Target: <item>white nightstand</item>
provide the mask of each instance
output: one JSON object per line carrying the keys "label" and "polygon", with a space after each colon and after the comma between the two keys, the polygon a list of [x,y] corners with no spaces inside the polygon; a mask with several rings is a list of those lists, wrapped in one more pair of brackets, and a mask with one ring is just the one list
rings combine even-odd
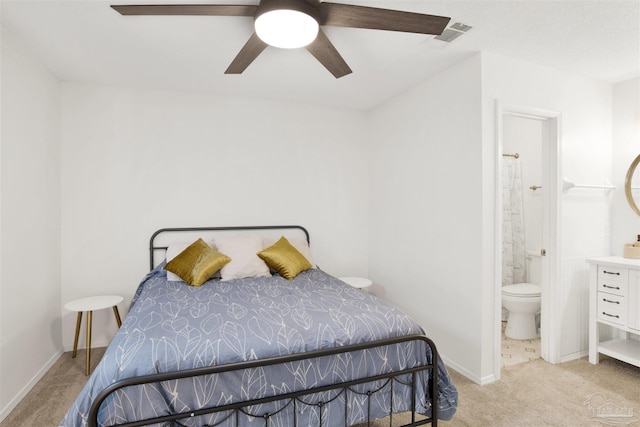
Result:
{"label": "white nightstand", "polygon": [[71,357],[75,359],[77,352],[77,347],[82,317],[83,312],[87,312],[86,341],[86,357],[85,374],[89,376],[90,370],[91,331],[92,325],[92,312],[101,309],[112,308],[119,328],[121,325],[121,321],[117,306],[121,302],[123,301],[123,297],[114,295],[104,295],[102,296],[96,296],[79,299],[68,302],[63,306],[68,310],[78,312],[77,319],[73,352]]}
{"label": "white nightstand", "polygon": [[340,280],[352,286],[353,287],[361,289],[365,289],[371,286],[372,282],[370,279],[359,277],[340,277]]}

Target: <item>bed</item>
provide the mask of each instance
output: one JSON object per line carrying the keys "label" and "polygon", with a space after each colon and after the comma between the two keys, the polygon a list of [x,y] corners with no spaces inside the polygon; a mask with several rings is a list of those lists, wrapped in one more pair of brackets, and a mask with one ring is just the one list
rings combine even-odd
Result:
{"label": "bed", "polygon": [[161,229],[152,235],[149,246],[151,270],[138,286],[127,316],[80,394],[60,424],[65,427],[90,426],[320,426],[353,426],[388,417],[388,425],[417,426],[450,419],[456,411],[457,392],[433,343],[418,324],[397,308],[367,292],[352,287],[315,266],[302,271],[289,280],[276,273],[263,276],[227,279],[214,276],[197,287],[168,279],[167,261],[156,262],[157,252],[167,252],[173,246],[158,242],[164,238],[176,242],[209,233],[300,233],[308,246],[309,234],[302,226],[260,226],[256,227],[210,227]]}

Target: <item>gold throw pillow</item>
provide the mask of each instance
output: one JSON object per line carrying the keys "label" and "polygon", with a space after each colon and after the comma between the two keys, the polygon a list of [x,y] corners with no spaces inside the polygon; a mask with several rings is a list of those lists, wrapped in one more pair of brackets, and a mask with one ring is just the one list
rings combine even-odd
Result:
{"label": "gold throw pillow", "polygon": [[280,275],[290,281],[301,272],[312,267],[311,263],[283,236],[273,245],[257,253],[258,257],[265,261],[268,266],[279,273]]}
{"label": "gold throw pillow", "polygon": [[198,239],[165,265],[164,269],[175,274],[188,284],[192,286],[200,286],[210,278],[216,272],[232,260],[230,258],[212,248],[200,238]]}

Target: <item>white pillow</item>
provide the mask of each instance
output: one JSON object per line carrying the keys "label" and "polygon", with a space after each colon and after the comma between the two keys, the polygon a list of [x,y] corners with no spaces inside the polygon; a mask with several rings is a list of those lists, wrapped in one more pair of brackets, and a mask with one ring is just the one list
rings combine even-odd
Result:
{"label": "white pillow", "polygon": [[269,268],[265,262],[257,256],[257,253],[263,250],[263,240],[262,236],[239,236],[235,237],[221,237],[215,238],[214,242],[217,250],[232,260],[220,270],[222,281],[251,277],[271,277]]}
{"label": "white pillow", "polygon": [[[313,269],[317,267],[312,257],[309,245],[306,239],[302,238],[287,238],[287,239],[291,245],[299,251],[309,262],[312,266]],[[264,238],[264,249],[268,248],[277,242],[280,238]]]}

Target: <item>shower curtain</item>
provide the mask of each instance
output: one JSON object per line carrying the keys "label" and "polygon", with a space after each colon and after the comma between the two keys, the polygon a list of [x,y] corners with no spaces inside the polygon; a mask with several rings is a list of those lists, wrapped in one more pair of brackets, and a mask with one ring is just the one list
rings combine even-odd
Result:
{"label": "shower curtain", "polygon": [[526,282],[526,259],[523,197],[521,164],[518,159],[510,158],[505,158],[503,162],[503,234],[502,257],[502,286],[514,284]]}

